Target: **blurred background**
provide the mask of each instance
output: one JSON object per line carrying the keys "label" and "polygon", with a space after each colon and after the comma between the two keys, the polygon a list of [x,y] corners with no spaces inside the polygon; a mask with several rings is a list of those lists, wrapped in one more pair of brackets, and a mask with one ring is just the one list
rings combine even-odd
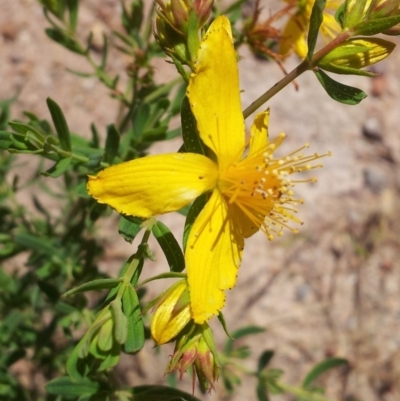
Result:
{"label": "blurred background", "polygon": [[[267,103],[271,110],[270,137],[286,132],[287,136],[281,155],[310,142],[312,152],[332,152],[332,157],[322,159],[325,168],[313,171],[319,182],[295,186],[295,192],[306,201],[300,208],[299,217],[304,223],[298,235],[286,234],[270,243],[261,232],[249,239],[236,288],[229,292],[225,316],[230,331],[250,324],[264,327],[266,332],[245,340],[251,347],[255,359],[247,362],[250,366],[263,350],[272,349],[276,353],[270,365],[284,370],[283,381],[297,385],[315,363],[332,356],[347,358],[350,364],[348,369],[335,371],[322,381],[328,396],[335,400],[396,401],[400,399],[400,181],[400,50],[396,49],[390,57],[375,67],[377,77],[338,77],[341,82],[363,89],[369,96],[357,106],[346,106],[335,102],[327,96],[312,73],[306,73],[297,80],[298,90],[291,84]],[[89,70],[85,61],[49,40],[43,31],[48,25],[36,0],[2,0],[0,4],[0,100],[18,96],[11,110],[13,119],[21,119],[23,110],[50,119],[45,99],[50,96],[60,105],[66,116],[71,131],[89,137],[91,121],[101,129],[115,120],[118,110],[106,89],[94,78],[81,78],[69,73],[65,67],[82,71]],[[244,46],[239,51],[243,107],[247,106],[283,76],[275,62],[258,59]],[[101,48],[101,34],[120,29],[120,3],[116,0],[80,0],[78,33],[84,37],[93,32],[93,46]],[[160,361],[148,343],[145,350],[137,356],[123,355],[117,370],[118,380],[126,384],[165,383]],[[100,263],[102,271],[116,276],[121,265],[135,249],[118,235],[116,213],[113,219],[108,219],[101,234],[107,250]],[[12,365],[11,371],[24,387],[43,387],[45,379],[27,357]],[[233,400],[254,399],[254,383],[247,378],[234,396],[225,393],[220,382],[208,400]],[[32,192],[52,210],[59,213],[56,204],[36,187],[27,186],[17,198],[33,213]],[[160,57],[154,64],[156,79],[163,83],[177,75],[173,66]],[[129,56],[109,58],[108,69],[112,75],[120,74],[122,80],[130,61]],[[30,180],[32,166],[37,162],[31,157],[20,157],[16,174],[23,183]],[[180,237],[184,218],[168,214],[161,219]],[[157,261],[151,265],[151,275],[165,270],[166,262],[160,250],[154,245]],[[181,140],[176,139],[151,148],[154,153],[178,150]],[[24,257],[18,257],[5,266],[11,271],[24,271]],[[276,1],[260,0],[264,17],[277,7]],[[293,54],[284,64],[289,72],[299,61]],[[166,365],[173,349],[172,345],[161,350]],[[225,338],[222,330],[215,324],[217,341],[221,345]],[[149,298],[158,294],[159,286],[149,285]],[[253,8],[254,2],[248,0],[243,7],[246,14]],[[182,385],[190,391],[191,381],[187,377]],[[276,396],[277,400],[291,400],[290,396]]]}

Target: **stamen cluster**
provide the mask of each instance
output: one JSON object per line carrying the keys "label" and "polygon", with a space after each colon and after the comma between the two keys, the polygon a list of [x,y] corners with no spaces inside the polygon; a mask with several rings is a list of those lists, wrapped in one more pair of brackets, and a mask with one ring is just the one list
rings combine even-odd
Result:
{"label": "stamen cluster", "polygon": [[313,165],[309,163],[326,155],[305,155],[300,152],[310,146],[307,144],[283,158],[274,158],[274,153],[284,140],[285,134],[281,133],[278,137],[256,152],[251,152],[241,160],[228,167],[226,171],[220,172],[219,188],[226,199],[228,206],[236,205],[254,225],[254,228],[260,228],[270,240],[274,239],[275,234],[282,236],[284,227],[294,232],[298,232],[287,224],[290,219],[301,224],[301,221],[292,214],[297,212],[297,205],[303,203],[303,199],[296,199],[292,189],[296,183],[305,182],[316,182],[315,177],[303,180],[292,180],[289,175],[321,167],[321,164]]}

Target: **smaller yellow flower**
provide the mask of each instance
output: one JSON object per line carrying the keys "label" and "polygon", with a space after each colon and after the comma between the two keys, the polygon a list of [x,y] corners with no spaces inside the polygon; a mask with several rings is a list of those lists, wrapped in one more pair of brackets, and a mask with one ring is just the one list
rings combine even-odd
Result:
{"label": "smaller yellow flower", "polygon": [[[282,38],[280,42],[279,53],[284,56],[288,55],[293,51],[301,58],[305,58],[308,50],[307,45],[307,37],[312,9],[315,2],[315,0],[298,0],[296,5],[298,10],[291,16],[283,30],[282,34]],[[342,30],[333,15],[341,4],[343,1],[333,0],[328,0],[323,13],[323,21],[320,28],[323,39],[327,41],[332,39]]]}
{"label": "smaller yellow flower", "polygon": [[181,280],[170,287],[160,298],[151,323],[151,334],[156,343],[160,345],[166,343],[178,335],[181,331],[189,322],[191,318],[188,288],[186,280]]}

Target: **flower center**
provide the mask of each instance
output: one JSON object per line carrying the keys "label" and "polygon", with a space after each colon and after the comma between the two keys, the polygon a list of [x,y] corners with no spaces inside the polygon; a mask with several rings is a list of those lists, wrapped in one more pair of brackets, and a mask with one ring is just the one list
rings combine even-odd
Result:
{"label": "flower center", "polygon": [[291,220],[301,224],[303,223],[292,214],[297,213],[297,205],[304,202],[295,198],[292,188],[296,183],[305,182],[316,182],[315,177],[303,180],[293,180],[289,177],[291,174],[322,167],[322,165],[313,165],[309,163],[326,155],[314,154],[305,156],[301,153],[303,149],[308,148],[308,144],[283,158],[274,158],[274,153],[286,136],[281,133],[276,139],[268,143],[265,147],[253,152],[250,150],[248,155],[238,162],[233,164],[220,174],[218,186],[234,213],[234,206],[238,207],[248,221],[242,221],[242,232],[254,232],[254,228],[262,230],[271,241],[275,235],[282,235],[284,226],[293,232],[298,232],[287,224]]}

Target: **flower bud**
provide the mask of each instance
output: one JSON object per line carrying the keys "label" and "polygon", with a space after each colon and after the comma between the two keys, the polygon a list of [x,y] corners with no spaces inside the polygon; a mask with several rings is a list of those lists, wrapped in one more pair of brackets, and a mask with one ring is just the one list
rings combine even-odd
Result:
{"label": "flower bud", "polygon": [[210,15],[213,3],[213,0],[167,0],[166,2],[163,0],[156,0],[160,8],[157,12],[158,16],[167,22],[174,30],[182,35],[187,36],[189,25],[190,11],[194,11],[198,22],[197,25],[199,29],[204,25]]}
{"label": "flower bud", "polygon": [[178,335],[189,322],[191,318],[189,295],[188,288],[186,280],[181,280],[170,287],[160,298],[151,322],[151,333],[153,338],[159,346],[171,340]]}
{"label": "flower bud", "polygon": [[191,367],[193,367],[201,386],[205,390],[210,390],[214,387],[214,383],[218,380],[220,372],[220,367],[217,353],[211,329],[206,322],[199,326],[192,321],[178,337],[172,359],[167,369],[167,374],[178,370],[181,378],[186,371]]}
{"label": "flower bud", "polygon": [[357,38],[353,39],[350,39],[339,45],[318,61],[317,66],[328,71],[340,74],[350,74],[372,76],[373,74],[367,71],[363,71],[360,69],[374,64],[389,56],[395,46],[393,43],[379,38]]}

